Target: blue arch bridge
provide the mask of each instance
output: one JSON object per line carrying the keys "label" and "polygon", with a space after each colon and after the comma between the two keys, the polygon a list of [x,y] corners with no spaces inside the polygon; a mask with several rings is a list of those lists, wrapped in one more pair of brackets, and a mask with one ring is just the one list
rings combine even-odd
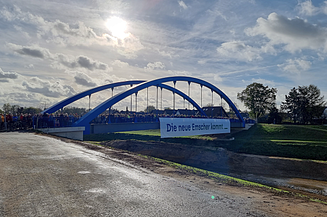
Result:
{"label": "blue arch bridge", "polygon": [[[148,81],[140,80],[132,80],[113,83],[97,87],[80,93],[65,99],[50,107],[44,110],[42,113],[51,114],[80,99],[88,96],[90,101],[92,94],[105,90],[110,89],[112,90],[112,96],[91,110],[71,125],[74,127],[85,127],[84,134],[91,134],[133,130],[158,129],[159,127],[158,119],[153,119],[145,121],[136,118],[129,122],[118,122],[109,118],[105,123],[99,124],[93,124],[92,121],[109,109],[109,116],[110,118],[110,110],[113,105],[130,96],[135,95],[135,107],[137,111],[137,96],[140,91],[146,89],[147,91],[147,101],[148,99],[148,88],[153,86],[157,88],[156,97],[156,105],[155,116],[158,117],[158,113],[162,115],[163,111],[158,109],[158,89],[161,89],[161,108],[162,106],[162,88],[172,92],[173,96],[173,110],[169,111],[171,115],[190,112],[192,112],[187,114],[195,114],[194,111],[196,111],[197,116],[201,116],[203,118],[213,118],[212,111],[220,111],[219,119],[223,116],[228,117],[227,113],[223,110],[222,106],[213,107],[213,94],[216,93],[225,101],[234,112],[234,118],[230,118],[231,126],[233,128],[245,128],[245,121],[236,107],[233,103],[220,89],[206,81],[197,78],[185,76],[171,76]],[[175,110],[175,93],[194,106],[197,110]],[[190,87],[191,83],[199,84],[201,91],[201,106],[190,97]],[[204,86],[211,91],[212,97],[211,107],[202,107],[202,90]],[[176,88],[176,82],[188,82],[188,95]],[[126,90],[114,95],[113,93],[114,88],[127,85],[131,87]],[[173,82],[173,87],[166,84],[167,82]]]}

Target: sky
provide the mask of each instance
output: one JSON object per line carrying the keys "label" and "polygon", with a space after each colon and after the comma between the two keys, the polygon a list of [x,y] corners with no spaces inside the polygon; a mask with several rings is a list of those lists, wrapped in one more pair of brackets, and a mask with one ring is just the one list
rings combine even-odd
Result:
{"label": "sky", "polygon": [[[48,107],[70,96],[97,86],[120,81],[140,79],[148,80],[170,76],[192,76],[206,81],[216,86],[222,91],[242,110],[246,109],[236,95],[254,81],[277,89],[277,107],[293,87],[314,84],[321,90],[321,94],[327,97],[327,61],[327,1],[273,0],[275,1],[243,0],[234,1],[226,0],[111,0],[0,0],[0,108],[5,103],[29,107]],[[146,90],[140,91],[137,98],[138,110],[144,110],[147,105],[156,105],[156,87],[149,88],[148,104]],[[214,100],[214,105],[220,105],[221,101],[218,95],[213,96],[210,90],[203,88],[202,95],[202,106],[206,105]],[[91,96],[91,108],[112,96],[111,90],[106,90]],[[201,105],[201,87],[197,84],[191,84],[191,97]],[[157,107],[172,107],[172,94],[163,90],[163,106],[160,101]],[[113,107],[123,111],[132,101],[128,98]],[[88,107],[89,99],[87,97],[70,105],[78,107]],[[189,105],[181,98],[176,96],[176,108],[184,108]],[[188,90],[186,82],[177,82],[176,87],[187,94]],[[114,88],[115,94],[129,87]],[[132,102],[135,106],[135,96]]]}

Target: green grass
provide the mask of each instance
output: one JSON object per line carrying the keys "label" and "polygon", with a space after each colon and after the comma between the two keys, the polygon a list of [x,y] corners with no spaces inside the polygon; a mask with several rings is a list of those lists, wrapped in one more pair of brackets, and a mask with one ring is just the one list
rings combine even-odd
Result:
{"label": "green grass", "polygon": [[230,143],[229,150],[242,153],[258,154],[262,155],[308,159],[320,160],[327,161],[327,126],[293,125],[279,125],[257,124],[248,131],[244,131],[239,133],[235,136],[235,140]]}
{"label": "green grass", "polygon": [[84,140],[89,141],[125,140],[132,140],[153,141],[185,144],[192,146],[201,146],[222,147],[234,152],[261,155],[316,160],[323,161],[327,161],[327,126],[299,125],[283,125],[261,124],[256,124],[247,131],[243,131],[233,134],[234,140],[232,141],[227,141],[215,140],[215,137],[209,136],[196,136],[161,139],[159,130],[133,131],[127,132],[92,135],[85,136]]}
{"label": "green grass", "polygon": [[[155,130],[150,130],[132,131],[118,132],[116,133],[129,134],[137,135],[148,136],[152,136],[157,139],[159,139],[161,135],[160,133],[160,129],[153,129]],[[176,137],[179,138],[183,138],[200,139],[209,140],[213,140],[214,138],[209,136],[203,135],[196,135],[194,136],[188,136]]]}

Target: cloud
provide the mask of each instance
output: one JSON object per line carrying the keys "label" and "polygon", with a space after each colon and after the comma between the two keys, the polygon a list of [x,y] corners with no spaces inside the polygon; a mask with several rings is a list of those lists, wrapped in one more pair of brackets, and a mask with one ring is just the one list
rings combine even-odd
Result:
{"label": "cloud", "polygon": [[243,42],[239,41],[232,41],[221,44],[217,49],[218,54],[222,57],[226,57],[231,59],[235,59],[241,61],[252,61],[257,59],[261,59],[260,53],[260,49],[254,48],[248,45],[245,45]]}
{"label": "cloud", "polygon": [[[4,78],[5,79],[16,79],[18,78],[18,74],[15,72],[4,72],[0,67],[0,79]],[[4,80],[3,82],[5,82]]]}
{"label": "cloud", "polygon": [[79,22],[75,25],[71,26],[66,23],[59,21],[61,20],[57,20],[53,23],[52,24],[53,26],[56,31],[54,32],[52,29],[52,33],[57,36],[61,34],[69,35],[74,36],[82,37],[87,38],[96,38],[97,36],[95,32],[90,28],[85,25],[84,23],[80,22]]}
{"label": "cloud", "polygon": [[214,81],[221,82],[224,80],[217,74],[215,74],[214,77]]}
{"label": "cloud", "polygon": [[197,63],[201,65],[202,65],[206,64],[207,60],[201,59],[202,60],[198,60]]}
{"label": "cloud", "polygon": [[165,57],[169,57],[171,59],[172,58],[172,54],[171,53],[166,51],[160,50],[158,48],[155,50],[157,50],[159,54]]}
{"label": "cloud", "polygon": [[252,82],[254,82],[261,83],[261,84],[274,87],[275,86],[275,82],[273,81],[260,78],[252,78]]}
{"label": "cloud", "polygon": [[38,93],[48,97],[52,97],[57,98],[61,96],[63,96],[68,97],[73,95],[77,92],[71,87],[67,85],[61,85],[59,81],[51,83],[50,81],[45,81],[37,77],[30,78],[30,82],[24,81],[21,85],[26,88],[26,90],[34,93]]}
{"label": "cloud", "polygon": [[[4,6],[0,12],[0,18],[4,19],[15,24],[23,26],[27,26],[31,29],[36,29],[33,31],[35,35],[30,35],[27,37],[35,37],[46,40],[48,43],[51,42],[64,46],[72,45],[75,46],[88,46],[96,44],[102,46],[106,46],[118,49],[121,54],[130,58],[135,58],[135,52],[144,48],[139,39],[131,33],[126,33],[127,37],[123,39],[119,39],[105,32],[98,35],[92,28],[87,26],[82,22],[80,21],[76,23],[65,23],[59,20],[51,21],[46,20],[42,17],[31,13],[22,11],[18,6],[12,6],[14,7],[9,9]],[[40,54],[39,50],[25,50],[21,52],[37,57],[42,58],[42,51]]]}
{"label": "cloud", "polygon": [[181,7],[185,10],[189,7],[182,1],[178,1],[180,7]]}
{"label": "cloud", "polygon": [[320,14],[327,14],[327,1],[324,1],[321,7],[316,7],[313,5],[311,0],[309,1],[307,1],[298,3],[297,8],[297,9],[301,15],[310,16],[314,16]]}
{"label": "cloud", "polygon": [[114,60],[116,61],[113,61],[111,65],[114,66],[121,68],[124,68],[129,66],[129,64],[125,62],[123,62],[119,60]]}
{"label": "cloud", "polygon": [[[53,61],[52,66],[52,67],[61,69],[63,67],[59,67],[62,65],[69,68],[78,68],[78,67],[87,69],[92,71],[95,70],[111,70],[111,68],[106,64],[92,59],[86,56],[81,55],[77,57],[69,57],[63,54],[57,53],[58,54],[53,54],[47,49],[36,46],[25,46],[9,43],[6,45],[14,51],[22,55],[24,55],[43,59],[47,59]],[[33,65],[29,65],[32,66],[33,68]]]}
{"label": "cloud", "polygon": [[34,65],[32,64],[27,64],[29,65],[25,65],[24,67],[30,69],[34,69]]}
{"label": "cloud", "polygon": [[305,71],[311,68],[311,64],[313,64],[309,61],[308,61],[301,59],[293,59],[295,60],[290,59],[288,60],[287,60],[285,64],[279,65],[277,65],[285,71],[293,73],[300,73],[301,71]]}
{"label": "cloud", "polygon": [[311,0],[310,1],[306,1],[304,2],[298,3],[298,7],[299,13],[304,15],[311,16],[318,14],[320,10],[318,7],[313,6]]}
{"label": "cloud", "polygon": [[89,87],[93,87],[97,85],[95,82],[93,82],[92,78],[91,78],[87,75],[84,73],[82,73],[78,72],[74,78],[76,83],[81,85],[84,86]]}
{"label": "cloud", "polygon": [[34,57],[36,58],[47,59],[51,57],[51,55],[48,49],[42,48],[35,45],[33,46],[24,46],[11,43],[7,43],[7,46],[17,53],[28,56]]}
{"label": "cloud", "polygon": [[75,58],[76,57],[69,57],[63,54],[56,54],[54,60],[53,66],[56,67],[56,65],[59,65],[58,69],[59,68],[61,68],[60,65],[73,69],[74,68],[84,68],[92,71],[95,70],[112,70],[107,64],[97,61],[85,56],[82,56],[82,55]]}
{"label": "cloud", "polygon": [[172,70],[168,70],[168,73],[172,75],[179,75],[186,76],[190,76],[193,74],[187,71],[182,71]]}
{"label": "cloud", "polygon": [[290,52],[300,51],[303,49],[309,49],[318,50],[324,47],[324,52],[326,49],[326,39],[327,33],[326,28],[320,27],[316,25],[311,24],[306,21],[299,18],[290,19],[272,12],[267,19],[261,18],[257,19],[257,23],[255,27],[246,29],[245,31],[247,35],[252,36],[256,36],[260,35],[265,37],[269,39],[272,45],[285,45],[284,49]]}
{"label": "cloud", "polygon": [[161,69],[165,69],[165,65],[161,62],[154,62],[152,63],[148,63],[146,67],[144,67],[145,72],[146,71],[149,71]]}
{"label": "cloud", "polygon": [[103,70],[105,70],[109,67],[105,64],[97,61],[94,61],[89,58],[85,56],[79,56],[77,59],[77,63],[82,67],[86,68],[90,70],[98,69]]}

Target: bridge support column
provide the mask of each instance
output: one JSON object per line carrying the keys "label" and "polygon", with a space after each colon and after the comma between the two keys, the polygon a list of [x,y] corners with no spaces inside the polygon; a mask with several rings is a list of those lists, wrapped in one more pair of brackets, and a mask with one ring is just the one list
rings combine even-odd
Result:
{"label": "bridge support column", "polygon": [[162,106],[163,105],[162,102],[162,86],[161,89],[161,111],[163,109]]}
{"label": "bridge support column", "polygon": [[89,112],[90,110],[91,98],[91,93],[89,96]]}
{"label": "bridge support column", "polygon": [[[190,97],[190,86],[191,82],[188,82],[188,97]],[[188,109],[190,109],[190,103],[188,103]]]}
{"label": "bridge support column", "polygon": [[135,112],[137,112],[137,91],[135,94]]}
{"label": "bridge support column", "polygon": [[157,87],[157,92],[156,105],[156,110],[158,110],[158,85]]}
{"label": "bridge support column", "polygon": [[[175,112],[175,91],[173,91],[173,109]],[[174,83],[174,90],[176,86],[176,81],[172,82]]]}
{"label": "bridge support column", "polygon": [[[132,93],[131,95],[131,100],[130,109],[130,113],[132,110]],[[129,85],[132,87],[134,85]]]}
{"label": "bridge support column", "polygon": [[202,86],[203,88],[202,84],[200,85],[201,89],[201,107],[203,107],[202,104]]}

